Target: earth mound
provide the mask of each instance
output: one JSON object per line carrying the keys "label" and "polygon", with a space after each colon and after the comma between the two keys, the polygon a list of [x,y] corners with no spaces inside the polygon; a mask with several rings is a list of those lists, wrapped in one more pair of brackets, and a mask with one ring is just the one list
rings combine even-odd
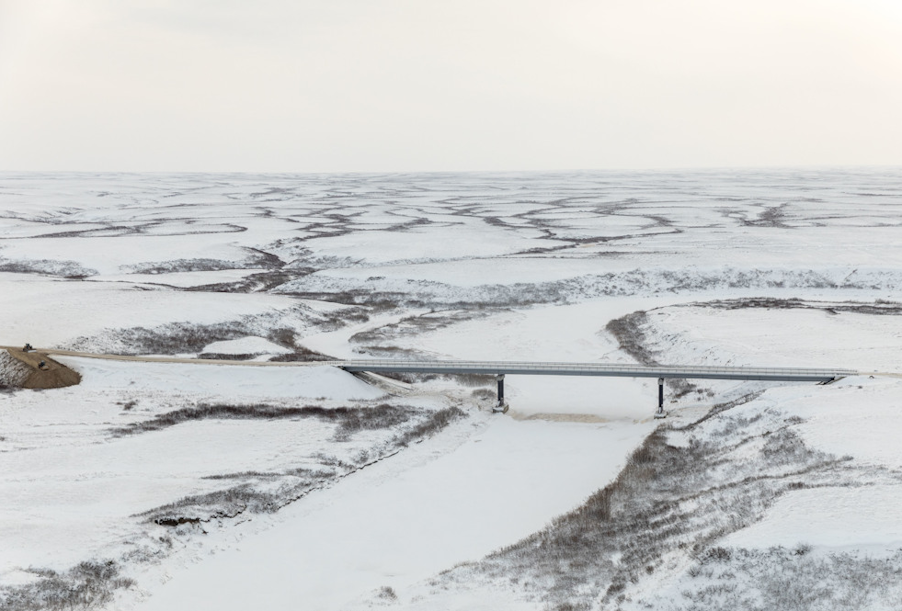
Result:
{"label": "earth mound", "polygon": [[45,354],[39,351],[26,351],[9,347],[5,352],[0,352],[0,386],[30,389],[48,389],[72,386],[80,383],[81,377],[77,372],[50,358]]}

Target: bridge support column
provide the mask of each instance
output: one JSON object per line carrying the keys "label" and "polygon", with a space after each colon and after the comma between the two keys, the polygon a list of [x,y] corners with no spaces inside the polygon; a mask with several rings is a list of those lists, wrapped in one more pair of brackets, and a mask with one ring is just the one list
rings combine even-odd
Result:
{"label": "bridge support column", "polygon": [[508,411],[508,406],[504,398],[504,381],[505,375],[503,374],[496,375],[497,387],[497,403],[492,412],[500,413],[504,413]]}
{"label": "bridge support column", "polygon": [[658,407],[654,417],[657,419],[666,417],[663,407],[664,403],[664,378],[658,378]]}

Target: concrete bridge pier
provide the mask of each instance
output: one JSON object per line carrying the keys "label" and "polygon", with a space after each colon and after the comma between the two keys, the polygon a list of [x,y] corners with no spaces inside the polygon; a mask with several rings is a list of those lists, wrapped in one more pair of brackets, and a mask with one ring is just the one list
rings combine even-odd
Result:
{"label": "concrete bridge pier", "polygon": [[654,417],[657,419],[666,417],[663,407],[664,403],[664,378],[658,378],[658,407]]}
{"label": "concrete bridge pier", "polygon": [[497,388],[497,403],[492,412],[500,413],[506,413],[509,407],[505,401],[504,396],[504,382],[505,374],[496,374]]}

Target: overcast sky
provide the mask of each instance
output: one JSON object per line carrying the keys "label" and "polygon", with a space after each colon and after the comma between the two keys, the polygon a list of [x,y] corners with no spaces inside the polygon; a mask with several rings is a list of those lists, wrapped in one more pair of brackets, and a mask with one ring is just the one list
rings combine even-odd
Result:
{"label": "overcast sky", "polygon": [[894,0],[225,0],[0,0],[0,170],[271,171],[311,172],[328,171],[506,170],[807,165],[902,165],[902,1]]}

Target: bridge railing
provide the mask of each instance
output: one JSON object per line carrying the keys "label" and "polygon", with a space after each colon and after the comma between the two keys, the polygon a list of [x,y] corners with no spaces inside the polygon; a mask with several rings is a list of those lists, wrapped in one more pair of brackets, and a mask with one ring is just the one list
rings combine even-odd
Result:
{"label": "bridge railing", "polygon": [[670,365],[657,365],[651,366],[624,364],[504,361],[393,360],[389,359],[363,359],[335,362],[339,367],[354,371],[410,371],[453,373],[475,373],[498,374],[511,373],[556,375],[611,375],[627,377],[706,378],[755,379],[798,379],[802,380],[821,379],[827,380],[850,375],[857,375],[856,371],[843,369],[770,367],[700,366]]}

